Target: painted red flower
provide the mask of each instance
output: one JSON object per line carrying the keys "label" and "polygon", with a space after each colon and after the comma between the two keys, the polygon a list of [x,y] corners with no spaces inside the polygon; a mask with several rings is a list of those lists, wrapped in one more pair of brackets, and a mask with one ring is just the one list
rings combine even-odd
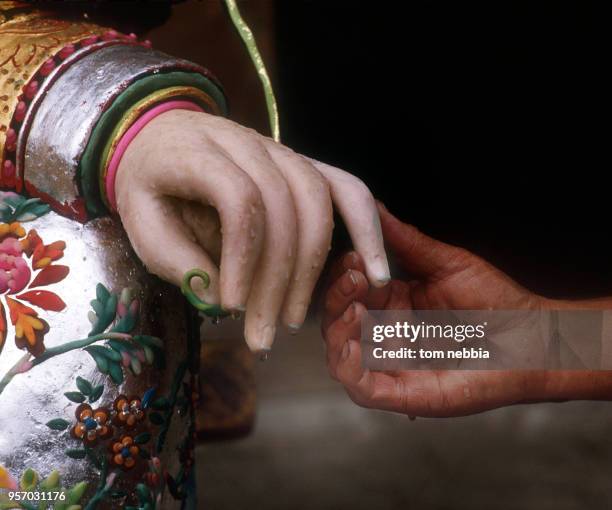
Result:
{"label": "painted red flower", "polygon": [[[69,267],[53,263],[62,258],[66,244],[62,241],[56,241],[46,246],[34,228],[27,232],[19,222],[12,223],[0,223],[0,295],[5,295],[4,299],[8,308],[11,323],[14,327],[16,346],[22,349],[27,349],[33,356],[39,356],[45,351],[44,336],[49,330],[49,324],[38,315],[37,311],[27,304],[46,311],[62,311],[66,306],[63,300],[53,292],[38,288],[62,281],[69,273]],[[0,353],[8,334],[7,316],[4,304],[0,300]]]}

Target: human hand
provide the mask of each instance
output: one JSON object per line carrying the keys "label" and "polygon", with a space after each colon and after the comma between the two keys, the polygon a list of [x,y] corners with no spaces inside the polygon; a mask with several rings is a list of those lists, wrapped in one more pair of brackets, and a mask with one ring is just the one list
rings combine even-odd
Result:
{"label": "human hand", "polygon": [[[362,318],[368,309],[384,310],[421,309],[533,309],[542,305],[542,299],[517,284],[506,275],[478,257],[462,249],[447,245],[426,236],[413,227],[402,223],[381,207],[380,214],[384,238],[403,266],[414,278],[407,281],[393,280],[384,288],[372,288],[363,274],[364,264],[358,253],[348,253],[332,270],[333,282],[326,293],[323,332],[327,347],[327,360],[330,374],[342,383],[350,397],[359,405],[403,413],[413,416],[460,416],[516,403],[565,398],[569,393],[566,384],[560,379],[551,380],[549,373],[544,371],[468,371],[434,370],[382,372],[365,370],[361,365],[360,327]],[[582,386],[585,391],[588,385],[583,378]]]}
{"label": "human hand", "polygon": [[173,110],[156,117],[131,142],[122,159],[116,179],[117,208],[129,238],[137,254],[151,272],[179,286],[186,271],[199,267],[210,275],[210,287],[205,289],[200,281],[194,281],[193,290],[208,303],[219,304],[228,311],[246,311],[245,338],[253,351],[268,350],[272,344],[279,315],[286,326],[296,330],[303,323],[315,284],[323,267],[330,245],[333,226],[332,201],[346,222],[355,247],[364,259],[364,270],[373,286],[383,286],[390,278],[374,199],[364,183],[348,173],[304,157],[251,130],[223,118],[201,113]]}

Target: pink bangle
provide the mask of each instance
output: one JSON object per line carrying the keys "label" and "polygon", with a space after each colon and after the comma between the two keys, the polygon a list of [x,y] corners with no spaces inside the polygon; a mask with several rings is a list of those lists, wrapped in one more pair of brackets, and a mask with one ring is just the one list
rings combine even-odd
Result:
{"label": "pink bangle", "polygon": [[132,126],[127,130],[117,145],[109,164],[105,180],[106,196],[109,204],[114,212],[117,210],[115,191],[115,178],[122,158],[125,151],[131,142],[136,136],[152,119],[165,112],[170,110],[177,109],[204,112],[202,108],[193,102],[184,100],[175,100],[163,103],[156,106],[149,110],[136,120]]}

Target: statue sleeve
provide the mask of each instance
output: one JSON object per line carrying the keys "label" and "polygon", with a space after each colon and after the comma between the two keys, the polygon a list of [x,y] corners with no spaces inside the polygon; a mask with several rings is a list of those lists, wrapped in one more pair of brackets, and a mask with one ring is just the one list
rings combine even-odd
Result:
{"label": "statue sleeve", "polygon": [[0,12],[0,189],[22,192],[45,201],[58,213],[82,221],[108,213],[109,205],[105,184],[115,151],[122,138],[139,119],[162,104],[187,105],[214,114],[226,114],[226,102],[221,86],[208,70],[196,64],[153,50],[148,41],[139,41],[134,34],[124,35],[110,28],[89,23],[63,20],[52,14],[24,7],[18,2],[3,2]]}

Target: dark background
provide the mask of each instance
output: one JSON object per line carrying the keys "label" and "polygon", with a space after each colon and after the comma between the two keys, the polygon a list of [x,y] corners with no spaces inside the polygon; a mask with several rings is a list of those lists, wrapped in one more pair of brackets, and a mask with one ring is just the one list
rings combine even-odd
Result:
{"label": "dark background", "polygon": [[533,290],[555,297],[597,296],[612,293],[609,190],[604,169],[609,167],[607,116],[603,89],[607,46],[603,40],[603,14],[586,1],[404,2],[291,1],[276,1],[277,79],[284,142],[295,149],[351,171],[364,179],[389,209],[431,235],[468,248],[487,258]]}

